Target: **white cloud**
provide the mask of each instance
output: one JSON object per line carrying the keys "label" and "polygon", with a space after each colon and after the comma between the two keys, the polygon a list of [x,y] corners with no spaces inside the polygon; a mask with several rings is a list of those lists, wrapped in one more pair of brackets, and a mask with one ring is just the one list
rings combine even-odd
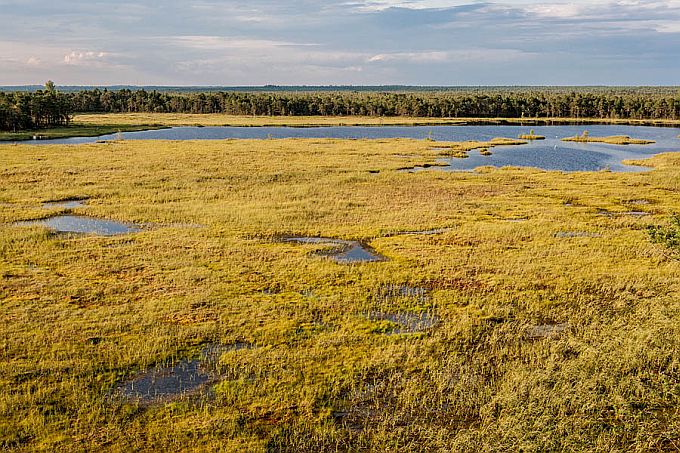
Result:
{"label": "white cloud", "polygon": [[449,57],[448,52],[434,51],[429,52],[389,53],[378,54],[373,56],[368,59],[368,62],[374,63],[375,62],[390,62],[395,61],[418,62],[440,62],[447,61]]}
{"label": "white cloud", "polygon": [[63,59],[64,63],[70,65],[78,65],[98,63],[104,60],[109,54],[105,52],[99,51],[72,51],[65,55]]}
{"label": "white cloud", "polygon": [[284,41],[280,41],[264,39],[235,38],[219,36],[206,36],[197,35],[193,36],[177,36],[160,38],[161,40],[172,43],[176,45],[192,49],[209,50],[244,49],[273,49],[286,46],[309,46],[314,44],[300,44]]}

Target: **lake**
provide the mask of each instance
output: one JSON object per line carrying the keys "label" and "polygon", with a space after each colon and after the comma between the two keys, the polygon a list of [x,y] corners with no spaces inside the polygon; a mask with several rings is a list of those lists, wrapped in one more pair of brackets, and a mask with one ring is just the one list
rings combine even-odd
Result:
{"label": "lake", "polygon": [[[533,129],[536,134],[545,136],[546,140],[535,141],[523,146],[508,146],[492,148],[492,156],[483,156],[473,150],[466,159],[443,159],[449,166],[443,170],[471,170],[480,166],[528,166],[550,170],[573,171],[595,171],[605,169],[619,172],[642,171],[646,168],[622,165],[621,161],[627,159],[645,159],[661,152],[680,151],[679,128],[614,125],[513,126],[498,125],[476,125],[472,126],[368,126],[316,127],[182,127],[126,133],[121,134],[125,140],[198,140],[292,138],[384,139],[393,138],[431,139],[438,141],[489,140],[496,137],[514,138]],[[587,129],[591,136],[629,135],[634,138],[653,140],[657,142],[649,145],[613,145],[598,143],[563,142],[559,139],[580,134]],[[118,133],[96,137],[78,137],[63,139],[25,142],[35,144],[75,144],[94,143],[101,140],[114,140],[118,138]]]}

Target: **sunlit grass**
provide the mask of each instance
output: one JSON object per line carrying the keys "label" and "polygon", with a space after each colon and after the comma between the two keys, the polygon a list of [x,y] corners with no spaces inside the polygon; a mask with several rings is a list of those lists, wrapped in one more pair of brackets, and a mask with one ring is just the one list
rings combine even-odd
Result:
{"label": "sunlit grass", "polygon": [[680,120],[653,120],[582,118],[447,118],[417,117],[321,116],[241,116],[221,114],[186,114],[164,113],[125,113],[121,114],[76,114],[74,122],[90,125],[129,124],[137,125],[141,124],[175,126],[333,126],[348,126],[355,125],[366,126],[377,125],[445,125],[468,124],[504,124],[527,125],[572,124],[619,124],[642,125],[680,125]]}
{"label": "sunlit grass", "polygon": [[[133,450],[244,451],[490,451],[616,451],[672,450],[680,439],[680,332],[679,263],[664,245],[651,242],[646,227],[664,223],[680,208],[679,154],[658,155],[646,163],[657,168],[648,173],[561,173],[530,169],[485,167],[476,172],[398,172],[401,167],[436,163],[439,143],[414,140],[289,139],[168,142],[141,141],[75,146],[0,146],[0,446],[24,451]],[[253,347],[224,352],[219,361],[219,378],[210,397],[187,397],[147,407],[109,397],[114,386],[154,363],[194,356],[207,343],[233,344],[240,341]],[[55,235],[42,228],[16,227],[12,223],[62,212],[59,208],[43,209],[42,202],[76,198],[88,200],[72,212],[143,225],[142,232],[110,238]],[[339,264],[316,253],[320,246],[276,241],[284,235],[331,237],[365,241],[389,260],[358,265]],[[439,321],[432,329],[396,335],[390,320],[371,317],[369,313],[432,313]],[[426,296],[385,296],[386,284],[425,288]],[[650,217],[625,216],[641,199]],[[437,235],[397,234],[443,228]],[[621,215],[599,216],[600,209]]]}
{"label": "sunlit grass", "polygon": [[652,144],[656,142],[652,140],[637,139],[626,136],[617,136],[595,137],[584,134],[585,135],[563,138],[562,141],[575,142],[588,142],[603,143],[619,145],[632,145],[630,144],[641,145]]}

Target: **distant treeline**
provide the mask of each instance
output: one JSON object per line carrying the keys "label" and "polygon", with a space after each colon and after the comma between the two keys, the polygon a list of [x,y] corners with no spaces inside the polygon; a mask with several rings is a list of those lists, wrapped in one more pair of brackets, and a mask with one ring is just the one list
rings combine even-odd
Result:
{"label": "distant treeline", "polygon": [[504,92],[420,92],[406,93],[386,92],[382,93],[352,92],[281,92],[259,93],[229,92],[199,93],[176,93],[140,90],[126,90],[112,91],[95,89],[68,94],[74,110],[78,112],[108,112],[219,113],[236,115],[295,116],[399,116],[422,117],[505,117],[509,118],[534,117],[649,119],[680,119],[680,94],[661,94],[654,91],[615,93],[603,91],[595,93],[584,92],[538,91],[519,90]]}
{"label": "distant treeline", "polygon": [[623,87],[617,88],[595,87],[589,90],[579,86],[570,90],[563,87],[530,88],[508,87],[473,88],[441,91],[386,92],[358,91],[300,91],[242,92],[231,91],[211,92],[179,92],[120,89],[121,90],[95,89],[74,92],[58,93],[49,82],[44,89],[34,92],[0,93],[0,130],[18,130],[69,124],[72,112],[93,113],[218,113],[236,115],[293,116],[364,116],[455,117],[479,118],[488,117],[517,118],[527,117],[554,118],[647,119],[680,119],[680,92],[668,87]]}
{"label": "distant treeline", "polygon": [[45,89],[30,93],[8,93],[0,92],[0,130],[7,131],[17,131],[69,125],[72,114],[72,99],[66,95],[57,92],[53,83],[47,82]]}
{"label": "distant treeline", "polygon": [[[297,86],[285,85],[241,86],[143,86],[126,85],[94,86],[60,85],[58,91],[70,93],[95,90],[119,91],[124,90],[137,91],[141,90],[168,93],[203,93],[226,92],[281,93],[355,92],[378,93],[396,92],[400,93],[445,92],[474,93],[500,93],[533,92],[560,93],[629,94],[656,94],[675,95],[680,88],[679,86],[427,86],[393,85],[356,86],[352,85],[301,85]],[[24,85],[22,86],[0,86],[0,91],[11,92],[34,92],[45,88],[40,85]]]}

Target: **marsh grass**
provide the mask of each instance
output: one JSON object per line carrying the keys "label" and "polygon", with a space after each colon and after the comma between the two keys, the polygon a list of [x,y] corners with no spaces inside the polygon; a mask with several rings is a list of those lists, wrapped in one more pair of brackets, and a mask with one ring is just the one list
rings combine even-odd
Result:
{"label": "marsh grass", "polygon": [[557,117],[543,118],[458,118],[404,117],[334,116],[241,116],[221,114],[186,114],[164,113],[116,113],[112,114],[76,114],[73,121],[85,125],[104,126],[114,124],[181,126],[346,126],[385,126],[432,125],[493,124],[502,125],[506,124],[527,125],[595,124],[646,125],[673,126],[680,125],[680,120],[647,120],[604,118],[563,118]]}
{"label": "marsh grass", "polygon": [[565,138],[561,141],[578,142],[592,142],[619,145],[641,145],[652,144],[656,142],[652,140],[635,139],[628,136],[619,136],[597,137],[588,136],[585,132],[584,135]]}
{"label": "marsh grass", "polygon": [[73,137],[92,137],[122,132],[130,132],[154,129],[159,129],[164,127],[157,124],[148,124],[144,125],[134,124],[119,124],[115,123],[101,124],[96,124],[75,122],[69,126],[45,129],[16,132],[10,132],[0,131],[0,142],[5,141],[18,141],[55,139]]}
{"label": "marsh grass", "polygon": [[[15,451],[137,451],[141,450],[230,451],[673,451],[680,441],[680,332],[679,261],[649,239],[648,226],[663,225],[670,213],[680,211],[680,158],[674,154],[657,155],[645,163],[657,167],[649,173],[561,173],[530,169],[485,167],[475,172],[398,172],[398,167],[436,162],[438,154],[423,140],[232,140],[196,142],[127,142],[73,146],[0,146],[0,446]],[[210,343],[253,345],[223,352],[214,367],[219,379],[203,396],[146,405],[107,398],[113,389],[156,365],[191,359]],[[165,225],[118,237],[61,236],[40,227],[14,227],[11,223],[45,218],[45,200],[87,199],[87,215],[130,223]],[[388,260],[372,263],[342,264],[310,255],[308,247],[273,240],[284,235],[327,237],[364,241]],[[387,335],[398,327],[387,315],[424,313],[438,318],[432,329]],[[597,209],[623,213],[631,196],[655,201],[653,215],[602,217]],[[601,237],[555,237],[559,231],[597,232]],[[393,234],[442,229],[439,234]]]}
{"label": "marsh grass", "polygon": [[442,155],[459,158],[467,158],[470,151],[475,150],[479,150],[480,154],[487,156],[492,154],[488,149],[498,146],[515,146],[528,144],[528,141],[497,137],[489,141],[473,141],[455,142],[448,144],[445,142],[438,143],[438,146],[434,149],[439,151]]}

